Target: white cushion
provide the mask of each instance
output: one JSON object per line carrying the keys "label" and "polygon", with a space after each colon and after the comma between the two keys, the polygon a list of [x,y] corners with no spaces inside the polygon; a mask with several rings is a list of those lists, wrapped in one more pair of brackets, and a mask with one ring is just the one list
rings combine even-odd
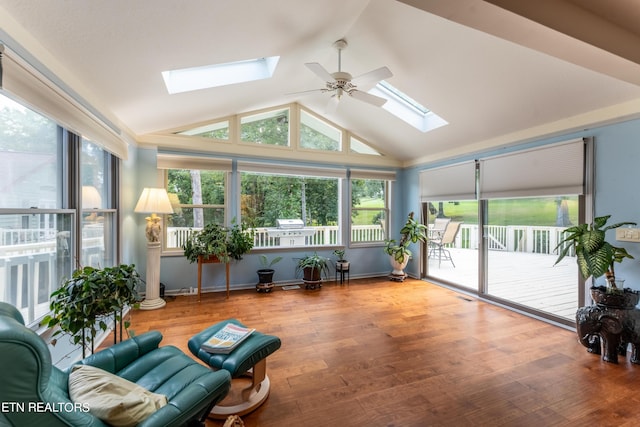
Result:
{"label": "white cushion", "polygon": [[69,375],[69,393],[71,400],[75,403],[85,404],[89,408],[89,412],[96,417],[113,426],[121,427],[134,426],[162,407],[167,404],[167,396],[153,393],[134,383],[103,370],[89,365],[75,365]]}

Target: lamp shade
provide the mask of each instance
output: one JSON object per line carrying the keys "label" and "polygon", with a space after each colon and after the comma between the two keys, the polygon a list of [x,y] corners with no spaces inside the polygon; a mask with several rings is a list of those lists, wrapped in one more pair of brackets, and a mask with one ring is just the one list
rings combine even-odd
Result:
{"label": "lamp shade", "polygon": [[98,209],[102,208],[102,199],[100,194],[98,190],[95,186],[82,186],[82,209]]}
{"label": "lamp shade", "polygon": [[165,214],[174,213],[167,193],[164,188],[144,188],[135,208],[134,211],[138,213],[148,213]]}

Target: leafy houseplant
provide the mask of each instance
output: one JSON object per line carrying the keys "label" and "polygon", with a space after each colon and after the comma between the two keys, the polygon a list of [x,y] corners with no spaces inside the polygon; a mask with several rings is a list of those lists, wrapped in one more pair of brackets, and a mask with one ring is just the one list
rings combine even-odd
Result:
{"label": "leafy houseplant", "polygon": [[282,256],[275,257],[269,261],[266,255],[262,254],[259,257],[262,268],[258,269],[257,271],[259,282],[256,286],[256,290],[260,292],[270,292],[273,287],[273,275],[275,271],[271,267],[277,263],[282,260]]}
{"label": "leafy houseplant", "polygon": [[226,227],[211,223],[206,225],[203,229],[192,233],[187,241],[183,245],[184,254],[191,264],[197,262],[200,255],[206,259],[217,258],[220,262],[227,263],[232,259],[240,260],[244,254],[248,253],[253,248],[254,242],[254,231],[244,224],[240,225],[234,223],[231,227]]}
{"label": "leafy houseplant", "polygon": [[412,254],[409,248],[410,243],[426,242],[427,238],[427,227],[414,219],[414,213],[410,211],[405,224],[400,231],[401,237],[398,242],[394,239],[386,240],[384,250],[391,258],[393,269],[392,275],[405,277],[405,274],[403,270]]}
{"label": "leafy houseplant", "polygon": [[610,215],[595,218],[592,224],[581,224],[568,228],[563,232],[565,237],[558,244],[554,250],[560,250],[559,255],[554,265],[558,263],[574,249],[579,269],[583,278],[587,279],[591,276],[594,280],[604,275],[608,289],[612,292],[623,291],[617,287],[614,266],[616,262],[620,263],[626,258],[634,259],[624,248],[614,246],[605,240],[605,234],[607,230],[614,229],[624,225],[637,225],[633,222],[622,222],[606,226]]}
{"label": "leafy houseplant", "polygon": [[[129,265],[123,265],[99,269],[92,267],[86,267],[74,271],[72,277],[64,282],[61,287],[52,293],[50,306],[52,313],[44,318],[43,323],[50,327],[59,326],[53,335],[70,334],[74,344],[82,344],[84,358],[87,343],[90,342],[92,354],[94,350],[94,340],[98,330],[106,331],[108,327],[106,320],[107,316],[113,314],[116,321],[122,322],[122,311],[125,306],[130,305],[136,306],[139,300],[137,289],[142,281],[133,264]],[[125,321],[125,329],[130,325]]]}
{"label": "leafy houseplant", "polygon": [[322,276],[328,277],[330,272],[329,265],[329,259],[321,256],[316,253],[312,254],[299,259],[296,265],[296,276],[303,275],[303,280],[307,288],[312,287],[313,289],[317,285],[321,286]]}
{"label": "leafy houseplant", "polygon": [[336,266],[337,270],[347,270],[349,266],[349,262],[344,258],[345,254],[345,250],[343,249],[337,249],[333,251],[333,255],[337,256]]}

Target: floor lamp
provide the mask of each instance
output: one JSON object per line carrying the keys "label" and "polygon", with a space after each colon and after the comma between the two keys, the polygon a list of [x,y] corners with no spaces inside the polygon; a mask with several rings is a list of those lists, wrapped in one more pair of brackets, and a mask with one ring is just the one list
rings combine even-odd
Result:
{"label": "floor lamp", "polygon": [[137,213],[150,213],[151,215],[146,218],[147,258],[146,288],[145,299],[140,305],[140,309],[147,310],[151,310],[164,307],[167,303],[160,296],[160,260],[162,227],[161,218],[156,214],[168,214],[173,213],[173,211],[168,195],[164,188],[144,188],[140,197],[134,210]]}

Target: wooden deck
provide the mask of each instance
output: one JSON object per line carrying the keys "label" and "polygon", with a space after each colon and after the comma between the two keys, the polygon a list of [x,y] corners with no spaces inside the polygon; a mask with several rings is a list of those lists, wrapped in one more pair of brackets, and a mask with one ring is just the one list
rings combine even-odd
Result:
{"label": "wooden deck", "polygon": [[[490,251],[488,262],[488,294],[532,308],[550,313],[573,321],[578,307],[578,271],[575,259],[566,257],[559,265],[554,266],[557,256],[553,255],[512,252]],[[466,249],[450,249],[455,268],[450,261],[443,260],[438,266],[438,258],[429,258],[429,275],[464,287],[475,293],[478,288],[478,251]]]}

